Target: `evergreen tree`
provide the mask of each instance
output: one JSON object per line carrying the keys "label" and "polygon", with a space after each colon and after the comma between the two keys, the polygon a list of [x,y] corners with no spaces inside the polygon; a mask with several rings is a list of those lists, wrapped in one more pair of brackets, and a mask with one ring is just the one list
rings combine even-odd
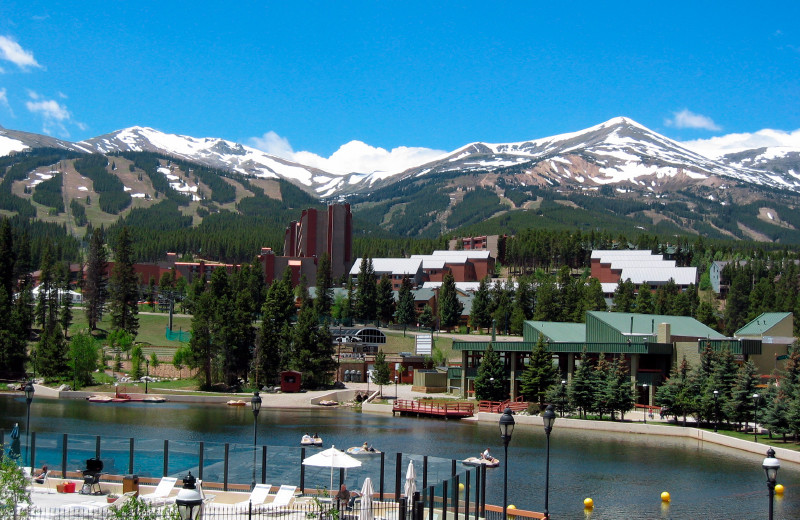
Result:
{"label": "evergreen tree", "polygon": [[439,293],[439,315],[441,326],[449,330],[458,325],[463,309],[463,305],[458,299],[453,274],[449,272],[444,275],[442,284]]}
{"label": "evergreen tree", "polygon": [[331,380],[331,376],[335,368],[331,335],[327,326],[320,328],[318,317],[311,303],[307,301],[302,305],[297,322],[292,331],[292,367],[303,374],[303,385],[309,388],[314,388],[329,384]]}
{"label": "evergreen tree", "polygon": [[212,363],[218,352],[217,346],[213,340],[214,319],[214,296],[211,291],[201,290],[194,300],[194,313],[192,319],[192,334],[189,345],[189,355],[187,361],[190,367],[199,369],[198,376],[201,380],[201,389],[210,389],[212,385]]}
{"label": "evergreen tree", "polygon": [[382,386],[386,385],[390,383],[390,368],[385,358],[385,354],[380,349],[375,358],[374,369],[372,375],[372,382],[380,386],[380,397],[382,398]]}
{"label": "evergreen tree", "polygon": [[606,407],[612,415],[612,421],[614,418],[614,413],[618,411],[620,414],[620,421],[624,421],[624,417],[626,412],[634,407],[635,401],[633,390],[628,369],[625,361],[618,356],[615,356],[606,375],[604,392],[606,399]]}
{"label": "evergreen tree", "polygon": [[595,409],[595,389],[598,385],[597,375],[594,360],[588,356],[585,348],[581,356],[569,385],[568,392],[570,400],[578,409],[580,417],[585,418],[589,412]]}
{"label": "evergreen tree", "polygon": [[408,276],[404,276],[398,295],[398,299],[396,315],[397,323],[405,325],[413,325],[416,321],[416,311],[414,297],[410,280]]}
{"label": "evergreen tree", "polygon": [[748,296],[750,289],[749,279],[746,273],[743,269],[735,269],[728,294],[725,307],[724,318],[725,325],[724,329],[726,335],[732,336],[734,332],[740,328],[745,324],[748,310]]}
{"label": "evergreen tree", "polygon": [[718,324],[716,315],[715,315],[713,307],[709,301],[702,301],[699,305],[695,317],[698,321],[712,328],[716,329]]}
{"label": "evergreen tree", "polygon": [[679,365],[675,367],[664,384],[658,388],[656,396],[657,403],[670,414],[677,418],[682,415],[685,426],[686,422],[686,416],[694,413],[694,397],[691,392],[690,375],[690,366],[684,357]]}
{"label": "evergreen tree", "polygon": [[478,289],[473,298],[470,316],[470,322],[473,328],[479,331],[483,328],[487,328],[491,326],[492,319],[490,305],[491,307],[488,283],[488,276],[480,281]]}
{"label": "evergreen tree", "polygon": [[508,333],[510,326],[510,320],[513,310],[514,288],[513,283],[509,280],[504,284],[498,280],[494,285],[492,292],[493,305],[494,309],[493,314],[493,318],[499,331]]}
{"label": "evergreen tree", "polygon": [[102,229],[94,229],[91,236],[86,267],[86,275],[83,287],[83,305],[90,330],[96,330],[98,322],[102,319],[103,310],[107,294],[107,271],[108,265]]}
{"label": "evergreen tree", "polygon": [[557,321],[560,315],[560,299],[559,292],[554,281],[551,277],[547,277],[541,281],[536,292],[536,302],[532,318],[537,321]]}
{"label": "evergreen tree", "polygon": [[544,408],[546,394],[549,388],[560,381],[560,375],[557,367],[553,363],[553,358],[551,353],[547,350],[542,336],[540,335],[536,345],[533,349],[530,357],[530,361],[527,368],[523,373],[521,377],[521,392],[525,399],[529,401],[538,403],[540,411]]}
{"label": "evergreen tree", "polygon": [[320,318],[330,318],[333,301],[333,292],[332,290],[333,284],[331,272],[331,262],[330,255],[325,251],[321,256],[317,267],[316,282],[315,310]]}
{"label": "evergreen tree", "polygon": [[639,287],[638,293],[635,302],[635,312],[642,314],[654,314],[654,307],[652,299],[652,295],[649,285],[644,284]]}
{"label": "evergreen tree", "polygon": [[118,237],[114,256],[115,260],[113,271],[109,284],[109,302],[112,327],[121,329],[126,331],[135,337],[138,331],[138,311],[139,289],[138,279],[133,266],[133,253],[131,239],[127,227],[123,227]]}
{"label": "evergreen tree", "polygon": [[388,275],[384,274],[381,279],[377,287],[376,301],[377,309],[377,316],[382,324],[387,324],[391,321],[394,314],[395,306],[394,293],[392,287],[392,283]]}
{"label": "evergreen tree", "polygon": [[62,292],[62,296],[60,304],[60,309],[59,322],[65,335],[65,338],[68,337],[68,331],[71,324],[73,316],[72,309],[72,299],[70,292],[68,269],[66,266],[59,284]]}
{"label": "evergreen tree", "polygon": [[506,389],[505,374],[504,366],[501,362],[500,357],[494,350],[491,344],[489,344],[478,368],[476,377],[474,381],[474,390],[476,400],[504,401],[508,398],[508,393]]}
{"label": "evergreen tree", "polygon": [[583,307],[584,311],[607,311],[607,306],[602,289],[602,285],[597,278],[589,278],[587,282],[584,286],[584,300]]}
{"label": "evergreen tree", "polygon": [[264,384],[273,385],[278,381],[279,373],[288,367],[288,356],[290,339],[286,334],[289,329],[290,317],[286,310],[286,302],[285,297],[286,289],[283,281],[278,280],[272,283],[267,293],[266,300],[262,308],[262,319],[255,357],[256,375],[257,384]]}
{"label": "evergreen tree", "polygon": [[616,289],[612,300],[613,304],[612,310],[615,312],[632,312],[635,300],[635,287],[629,278],[625,280],[620,280]]}
{"label": "evergreen tree", "polygon": [[377,287],[374,270],[371,258],[363,257],[361,263],[358,277],[355,310],[355,316],[359,319],[365,321],[370,321],[376,318]]}
{"label": "evergreen tree", "polygon": [[419,317],[419,322],[422,327],[433,330],[436,323],[436,319],[434,315],[433,310],[427,303],[423,308],[422,312]]}
{"label": "evergreen tree", "polygon": [[754,408],[753,395],[758,392],[757,385],[757,369],[752,360],[748,360],[747,362],[741,365],[737,373],[735,382],[731,392],[730,398],[726,404],[726,413],[730,419],[739,424],[745,423],[754,418]]}

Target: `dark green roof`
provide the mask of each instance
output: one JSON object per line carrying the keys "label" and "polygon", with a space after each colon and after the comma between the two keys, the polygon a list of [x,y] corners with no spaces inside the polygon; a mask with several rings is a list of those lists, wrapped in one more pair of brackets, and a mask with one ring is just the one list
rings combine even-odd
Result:
{"label": "dark green roof", "polygon": [[585,324],[579,323],[546,322],[542,321],[526,321],[525,323],[533,328],[552,342],[558,342],[579,343],[586,341],[586,329]]}
{"label": "dark green roof", "polygon": [[671,335],[676,336],[718,339],[725,338],[725,336],[707,326],[693,318],[682,316],[655,315],[631,313],[587,311],[587,317],[591,315],[622,334],[629,335],[657,335],[659,323],[669,323],[671,330]]}
{"label": "dark green roof", "polygon": [[761,336],[768,332],[769,330],[791,314],[790,312],[773,312],[771,313],[763,313],[755,319],[745,325],[734,333],[735,336]]}

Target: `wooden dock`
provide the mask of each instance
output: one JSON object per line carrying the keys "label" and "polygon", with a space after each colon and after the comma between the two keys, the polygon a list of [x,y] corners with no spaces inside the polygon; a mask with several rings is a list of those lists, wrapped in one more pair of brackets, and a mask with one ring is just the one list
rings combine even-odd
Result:
{"label": "wooden dock", "polygon": [[406,414],[414,414],[419,416],[443,417],[446,419],[453,418],[458,419],[466,417],[470,417],[474,415],[474,406],[470,403],[454,403],[450,404],[434,403],[428,403],[412,400],[395,400],[392,407],[393,416],[395,413]]}

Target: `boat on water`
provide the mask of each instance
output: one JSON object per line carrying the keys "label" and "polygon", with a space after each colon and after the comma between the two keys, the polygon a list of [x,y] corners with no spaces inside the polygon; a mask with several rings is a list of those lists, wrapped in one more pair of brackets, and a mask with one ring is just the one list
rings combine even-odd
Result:
{"label": "boat on water", "polygon": [[161,403],[166,401],[167,400],[163,397],[159,396],[149,396],[141,399],[142,402],[149,403]]}
{"label": "boat on water", "polygon": [[463,465],[472,466],[479,466],[483,465],[487,467],[498,467],[500,463],[500,460],[496,458],[486,459],[479,457],[470,457],[461,461]]}
{"label": "boat on water", "polygon": [[329,400],[322,400],[318,402],[319,405],[324,406],[335,406],[339,404],[337,401]]}
{"label": "boat on water", "polygon": [[229,406],[246,406],[248,403],[244,401],[240,400],[230,400],[225,403]]}
{"label": "boat on water", "polygon": [[322,446],[323,442],[322,438],[318,436],[303,435],[300,442],[301,446]]}
{"label": "boat on water", "polygon": [[377,455],[381,454],[381,451],[360,446],[361,447],[352,447],[347,449],[345,453],[352,455]]}
{"label": "boat on water", "polygon": [[108,396],[102,395],[93,395],[86,398],[86,400],[90,402],[101,403],[105,403],[112,402],[113,398]]}

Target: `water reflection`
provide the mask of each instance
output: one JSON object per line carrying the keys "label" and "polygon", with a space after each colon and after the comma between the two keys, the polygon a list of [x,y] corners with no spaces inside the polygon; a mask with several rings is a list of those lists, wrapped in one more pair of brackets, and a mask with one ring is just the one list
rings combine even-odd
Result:
{"label": "water reflection", "polygon": [[[763,455],[748,454],[692,440],[559,429],[557,420],[551,438],[550,511],[556,519],[663,518],[735,518],[745,516],[766,517],[767,489],[761,463]],[[497,425],[407,418],[396,418],[325,409],[275,410],[263,408],[259,417],[259,444],[287,446],[286,455],[291,464],[299,464],[299,440],[303,433],[319,433],[327,446],[334,444],[341,449],[369,442],[392,458],[395,451],[461,460],[490,447],[495,454],[503,454]],[[96,404],[84,402],[35,399],[31,412],[32,431],[155,439],[147,449],[161,450],[160,440],[252,444],[252,414],[249,407],[203,406],[180,404]],[[509,502],[520,508],[543,510],[545,438],[542,427],[517,426],[509,448]],[[786,495],[776,500],[776,518],[800,518],[800,501],[793,495],[800,492],[800,473],[795,465],[783,463],[778,479],[786,488]],[[25,398],[0,398],[0,427],[8,432],[15,421],[24,424]],[[502,469],[488,471],[487,500],[498,505],[502,500]],[[583,498],[594,498],[594,511],[583,511]],[[270,465],[280,465],[282,454],[269,452]],[[660,493],[669,490],[673,502],[662,505]],[[357,479],[377,471],[371,463]],[[192,452],[188,444],[177,451]],[[93,454],[93,447],[87,444],[85,452]],[[387,474],[387,480],[393,482],[394,476]],[[209,459],[222,460],[215,455]]]}

